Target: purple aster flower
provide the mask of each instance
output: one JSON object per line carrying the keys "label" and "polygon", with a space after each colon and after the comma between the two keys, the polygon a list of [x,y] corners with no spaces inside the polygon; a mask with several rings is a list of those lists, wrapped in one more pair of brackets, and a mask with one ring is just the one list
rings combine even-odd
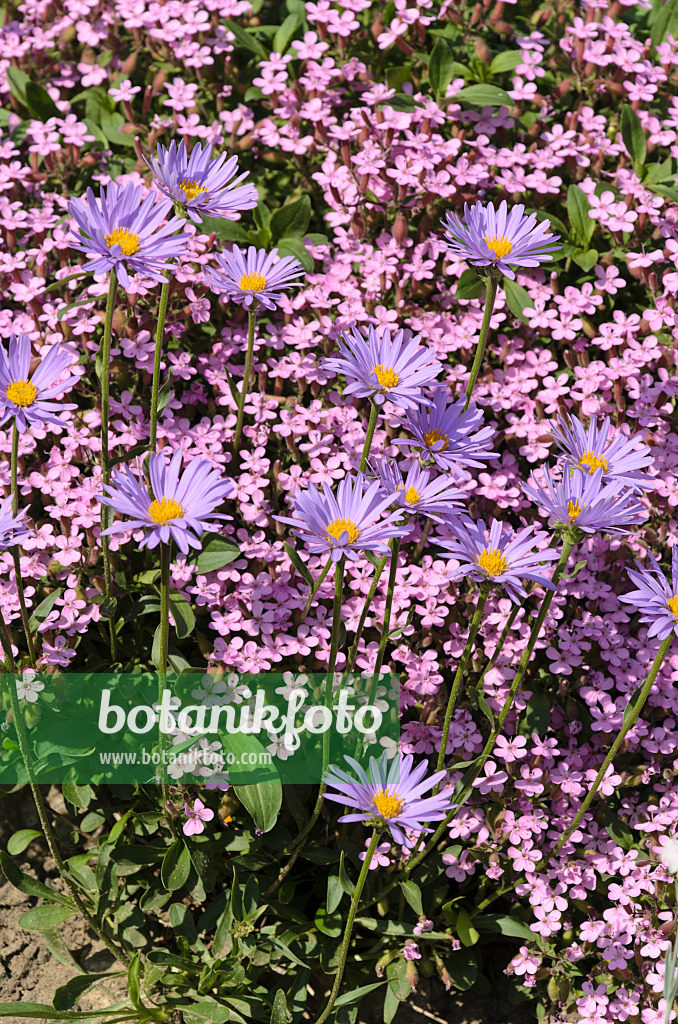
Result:
{"label": "purple aster flower", "polygon": [[357,561],[361,551],[374,551],[383,554],[389,551],[387,541],[394,537],[404,536],[410,530],[407,525],[395,525],[403,518],[399,510],[382,518],[384,512],[392,502],[392,496],[385,497],[376,481],[367,486],[364,477],[358,475],[354,477],[347,476],[339,484],[336,497],[323,483],[321,492],[311,483],[306,491],[300,491],[293,497],[295,518],[277,516],[273,518],[294,528],[292,532],[304,542],[313,554],[329,551],[334,562],[345,556],[352,561]]}
{"label": "purple aster flower", "polygon": [[593,475],[576,468],[564,474],[562,481],[555,484],[548,469],[544,470],[546,481],[545,487],[541,485],[532,477],[533,488],[523,483],[523,490],[537,505],[548,513],[556,523],[570,527],[574,526],[586,533],[603,532],[625,534],[647,518],[647,513],[635,496],[620,480],[604,485],[602,468],[598,468]]}
{"label": "purple aster flower", "polygon": [[376,467],[379,477],[383,493],[390,495],[392,504],[410,514],[420,513],[439,523],[456,514],[458,509],[462,508],[466,495],[455,485],[451,475],[442,475],[430,480],[430,469],[422,468],[416,461],[410,464],[404,478],[400,465],[392,460],[380,459]]}
{"label": "purple aster flower", "polygon": [[322,779],[325,784],[334,788],[337,792],[326,792],[324,798],[355,808],[358,813],[346,814],[339,818],[340,822],[362,821],[367,823],[387,826],[396,842],[410,848],[415,844],[406,836],[405,830],[427,833],[434,831],[424,823],[444,819],[451,806],[451,796],[445,792],[427,797],[421,796],[445,777],[446,771],[440,771],[424,779],[428,766],[425,760],[412,769],[413,755],[398,756],[389,767],[386,751],[378,761],[372,756],[367,773],[353,758],[346,755],[345,759],[358,777],[359,781],[332,764]]}
{"label": "purple aster flower", "polygon": [[454,539],[434,539],[434,543],[450,552],[447,556],[462,563],[459,568],[451,572],[450,577],[453,581],[467,576],[477,582],[490,582],[504,587],[512,601],[517,602],[528,595],[520,580],[530,580],[550,590],[555,589],[550,580],[540,571],[542,562],[558,560],[560,552],[553,548],[538,549],[538,545],[549,536],[545,531],[534,532],[534,526],[528,526],[515,533],[510,527],[498,520],[492,520],[488,529],[481,519],[476,524],[466,519],[463,523],[453,524]]}
{"label": "purple aster flower", "polygon": [[188,234],[174,234],[183,224],[182,218],[175,217],[163,224],[171,204],[152,193],[142,200],[142,187],[128,184],[119,186],[112,183],[100,189],[100,198],[96,198],[91,188],[87,190],[87,202],[77,198],[68,204],[68,209],[80,228],[80,233],[71,233],[71,246],[86,253],[89,258],[83,269],[100,276],[114,270],[124,288],[129,288],[129,275],[138,273],[162,283],[168,260],[179,258],[186,250]]}
{"label": "purple aster flower", "polygon": [[293,257],[283,257],[277,260],[278,252],[276,247],[269,252],[250,245],[246,254],[235,244],[231,252],[225,251],[215,257],[222,270],[207,269],[203,280],[214,291],[248,307],[255,301],[269,310],[275,309],[283,294],[278,289],[302,283],[294,280],[305,273],[301,263]]}
{"label": "purple aster flower", "polygon": [[75,404],[53,401],[78,382],[78,378],[73,376],[57,383],[62,374],[73,361],[72,356],[58,344],[53,346],[30,378],[31,342],[28,336],[21,333],[10,335],[8,355],[0,345],[0,426],[13,416],[19,433],[24,433],[29,425],[42,427],[46,424],[62,427],[66,425],[56,413],[77,408]]}
{"label": "purple aster flower", "polygon": [[12,496],[10,495],[0,502],[0,550],[8,549],[20,543],[31,535],[25,520],[26,513],[22,509],[15,518],[12,509]]}
{"label": "purple aster flower", "polygon": [[667,580],[658,563],[650,552],[648,555],[652,568],[648,569],[637,561],[638,571],[631,569],[627,570],[631,581],[637,585],[638,589],[619,597],[620,601],[636,608],[640,613],[640,621],[649,625],[648,637],[657,636],[661,642],[673,633],[678,637],[678,546],[673,546],[672,553],[671,585]]}
{"label": "purple aster flower", "polygon": [[343,394],[370,398],[379,405],[389,400],[406,409],[417,409],[420,405],[431,406],[431,401],[422,394],[422,388],[432,384],[442,369],[442,365],[429,350],[419,345],[420,336],[411,337],[411,332],[401,329],[392,336],[388,327],[379,332],[370,325],[367,340],[358,328],[353,328],[352,336],[345,332],[338,344],[340,355],[322,361],[323,369],[344,375],[348,382]]}
{"label": "purple aster flower", "polygon": [[174,203],[183,207],[187,215],[194,223],[200,224],[203,216],[219,217],[233,219],[236,212],[257,206],[258,194],[253,184],[240,185],[249,174],[245,171],[235,178],[238,171],[238,157],[225,154],[212,158],[212,145],[195,144],[189,156],[186,141],[179,142],[173,141],[168,148],[158,144],[157,156],[145,160],[155,176],[160,191]]}
{"label": "purple aster flower", "polygon": [[202,533],[218,531],[218,524],[207,520],[231,520],[230,516],[214,512],[224,499],[235,494],[232,485],[207,459],[193,459],[180,476],[183,453],[179,448],[172,457],[168,467],[163,452],[152,453],[149,458],[149,471],[152,494],[130,473],[113,470],[113,485],[104,485],[107,494],[97,496],[99,501],[128,517],[127,521],[116,521],[103,533],[110,534],[141,528],[147,531],[139,546],[151,548],[174,539],[180,551],[186,554],[191,547],[200,548]]}
{"label": "purple aster flower", "polygon": [[651,490],[654,486],[654,480],[646,474],[639,472],[652,464],[654,460],[648,447],[640,444],[643,438],[642,432],[628,438],[620,433],[609,441],[610,419],[606,417],[599,429],[595,419],[591,419],[587,430],[576,417],[571,417],[569,426],[559,415],[560,431],[554,424],[551,429],[554,440],[563,453],[563,462],[568,466],[578,468],[593,475],[597,469],[602,468],[604,483],[618,480],[635,490]]}
{"label": "purple aster flower", "polygon": [[514,280],[515,274],[510,266],[527,267],[536,267],[542,262],[552,259],[550,251],[562,248],[556,242],[559,236],[551,233],[549,221],[538,222],[535,212],[525,217],[523,205],[515,205],[509,214],[506,201],[502,201],[496,212],[491,202],[486,207],[479,202],[469,209],[468,204],[464,205],[464,223],[453,213],[447,213],[445,225],[447,242],[443,243],[445,249],[477,266],[490,266],[509,278]]}
{"label": "purple aster flower", "polygon": [[473,405],[464,411],[464,397],[449,405],[444,389],[436,390],[431,409],[418,408],[408,413],[406,419],[401,421],[404,428],[414,435],[414,439],[393,439],[392,444],[410,449],[431,460],[441,469],[461,475],[459,466],[482,467],[484,460],[499,458],[498,454],[491,451],[488,447],[495,430],[488,426],[477,429],[483,422],[483,414]]}

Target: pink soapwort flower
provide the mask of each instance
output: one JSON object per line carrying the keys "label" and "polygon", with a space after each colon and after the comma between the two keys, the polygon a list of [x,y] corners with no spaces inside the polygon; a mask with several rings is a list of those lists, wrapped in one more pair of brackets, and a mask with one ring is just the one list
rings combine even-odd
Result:
{"label": "pink soapwort flower", "polygon": [[182,827],[182,830],[185,835],[190,836],[201,834],[204,830],[204,822],[211,821],[214,817],[214,811],[206,807],[200,799],[196,798],[192,809],[186,802],[184,808],[184,812],[187,818]]}

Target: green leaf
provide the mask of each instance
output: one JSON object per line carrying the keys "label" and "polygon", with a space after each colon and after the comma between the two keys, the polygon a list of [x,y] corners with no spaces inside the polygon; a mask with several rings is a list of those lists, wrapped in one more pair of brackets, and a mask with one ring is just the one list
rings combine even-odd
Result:
{"label": "green leaf", "polygon": [[189,851],[181,839],[176,839],[168,849],[163,859],[161,867],[161,879],[166,889],[170,891],[176,891],[182,888],[187,882],[191,868],[191,861]]}
{"label": "green leaf", "polygon": [[13,66],[9,66],[6,70],[6,77],[10,88],[10,92],[12,96],[25,106],[27,106],[26,93],[26,88],[30,81],[30,77],[23,71]]}
{"label": "green leaf", "polygon": [[502,283],[506,297],[508,307],[512,314],[518,319],[527,324],[530,318],[522,311],[534,308],[534,302],[530,297],[527,291],[513,280],[504,277]]}
{"label": "green leaf", "polygon": [[206,573],[219,570],[239,557],[241,553],[239,546],[232,541],[219,536],[213,536],[205,545],[196,558],[196,566],[198,573]]}
{"label": "green leaf", "polygon": [[339,879],[344,892],[351,897],[352,897],[355,891],[355,886],[347,873],[345,865],[345,855],[343,850],[340,857],[339,872]]}
{"label": "green leaf", "polygon": [[344,1006],[348,1005],[359,1000],[364,996],[382,986],[386,982],[379,982],[362,986],[359,988],[345,993],[337,999],[334,1005],[335,1009]]}
{"label": "green leaf", "polygon": [[292,1018],[292,1016],[288,1009],[284,990],[278,989],[274,998],[270,1021],[270,1024],[289,1024]]}
{"label": "green leaf", "polygon": [[484,84],[467,86],[454,96],[454,101],[463,100],[473,106],[506,106],[511,109],[514,102],[505,90],[495,86]]}
{"label": "green leaf", "polygon": [[75,909],[72,899],[63,895],[24,873],[4,851],[0,851],[0,867],[8,882],[24,894],[52,901],[70,909]]}
{"label": "green leaf", "polygon": [[595,221],[588,216],[590,205],[586,195],[578,185],[572,184],[568,187],[567,204],[567,210],[570,223],[575,236],[582,246],[587,248],[595,229]]}
{"label": "green leaf", "polygon": [[[96,1018],[102,1016],[119,1016],[121,1007],[117,1006],[109,1009],[105,1008],[94,1011],[69,1011],[59,1010],[45,1004],[21,1001],[23,1002],[6,1002],[0,1003],[0,1017],[13,1017],[33,1019],[60,1020],[67,1020],[80,1021],[84,1019]],[[107,977],[114,977],[108,973]]]}
{"label": "green leaf", "polygon": [[488,930],[498,932],[506,936],[525,939],[534,939],[535,933],[531,931],[527,925],[508,915],[500,915],[488,914],[473,917],[473,922],[476,927],[482,930]]}
{"label": "green leaf", "polygon": [[401,1001],[395,991],[393,986],[389,983],[385,996],[383,1010],[383,1024],[391,1024],[399,1007]]}
{"label": "green leaf", "polygon": [[204,999],[198,1002],[194,1003],[189,1007],[182,1006],[181,1011],[184,1020],[184,1024],[225,1024],[231,1017],[231,1011],[226,1007],[217,1003],[216,1001]]}
{"label": "green leaf", "polygon": [[327,913],[326,908],[321,906],[318,910],[315,917],[315,924],[319,931],[332,938],[337,938],[343,933],[343,928],[344,916],[338,912],[331,914]]}
{"label": "green leaf", "polygon": [[278,777],[276,782],[267,782],[256,784],[234,786],[235,794],[251,815],[257,828],[262,832],[269,832],[276,823],[282,802],[282,786]]}
{"label": "green leaf", "polygon": [[439,38],[432,49],[428,65],[428,72],[431,89],[437,97],[444,97],[454,76],[454,58],[449,46],[445,39]]}
{"label": "green leaf", "polygon": [[304,23],[304,17],[297,12],[289,14],[278,28],[272,42],[272,50],[283,56],[293,38]]}
{"label": "green leaf", "polygon": [[465,991],[471,988],[477,979],[478,969],[475,951],[468,948],[452,952],[445,961],[453,984],[458,990]]}
{"label": "green leaf", "polygon": [[628,103],[622,107],[621,126],[621,131],[623,142],[632,161],[633,169],[640,176],[645,163],[647,152],[645,136],[641,122],[637,114]]}
{"label": "green leaf", "polygon": [[654,193],[674,202],[678,202],[678,189],[662,185],[648,184],[648,188]]}
{"label": "green leaf", "polygon": [[103,980],[107,980],[122,976],[121,972],[107,972],[94,974],[78,975],[72,978],[64,985],[57,988],[54,996],[53,1003],[55,1010],[68,1010],[91,988]]}
{"label": "green leaf", "polygon": [[116,112],[110,113],[102,110],[100,123],[102,131],[108,141],[112,145],[117,146],[134,147],[134,135],[125,133],[119,129],[127,123],[123,115]]}
{"label": "green leaf", "polygon": [[188,601],[182,594],[170,592],[169,599],[169,605],[172,616],[174,620],[176,634],[179,639],[183,639],[191,634],[195,628],[196,622],[195,615]]}
{"label": "green leaf", "polygon": [[474,269],[468,268],[463,272],[458,281],[454,296],[455,300],[472,300],[482,298],[486,292],[486,285]]}
{"label": "green leaf", "polygon": [[202,218],[201,232],[208,235],[214,233],[220,239],[226,241],[231,241],[243,244],[247,244],[249,240],[247,232],[241,223],[221,218],[215,218],[206,217]]}
{"label": "green leaf", "polygon": [[504,51],[494,56],[492,60],[489,69],[491,75],[513,71],[519,64],[523,63],[523,57],[520,51]]}
{"label": "green leaf", "polygon": [[8,842],[7,847],[8,852],[13,856],[21,854],[30,844],[36,838],[42,837],[42,832],[31,829],[22,829],[13,834]]}
{"label": "green leaf", "polygon": [[547,693],[534,692],[528,702],[526,709],[526,725],[530,733],[535,732],[541,737],[545,736],[550,724],[552,701]]}
{"label": "green leaf", "polygon": [[74,808],[82,810],[87,809],[93,797],[93,793],[92,789],[88,784],[78,785],[71,783],[64,783],[62,787],[62,791],[65,798]]}
{"label": "green leaf", "polygon": [[634,707],[642,692],[644,683],[637,688],[629,699],[629,700],[623,714],[623,727],[631,717],[634,711]]}
{"label": "green leaf", "polygon": [[652,43],[655,47],[663,41],[667,33],[671,20],[676,14],[677,0],[654,0],[649,20],[650,28],[650,36]]}
{"label": "green leaf", "polygon": [[236,42],[240,47],[248,50],[264,60],[268,60],[269,55],[262,45],[256,38],[237,23],[228,19],[223,19],[222,24],[235,36]]}
{"label": "green leaf", "polygon": [[158,412],[162,412],[167,405],[170,399],[172,376],[172,370],[170,369],[167,378],[160,387],[158,393]]}
{"label": "green leaf", "polygon": [[303,195],[298,200],[286,204],[274,213],[271,218],[270,227],[274,244],[284,237],[292,237],[303,238],[311,218],[311,203],[308,195]]}
{"label": "green leaf", "polygon": [[284,542],[283,546],[292,564],[297,571],[307,583],[309,587],[313,587],[314,583],[313,577],[305,564],[295,549],[290,546],[288,542]]}
{"label": "green leaf", "polygon": [[20,918],[18,923],[21,928],[41,931],[54,929],[77,913],[75,909],[62,906],[53,906],[45,904],[26,911]]}
{"label": "green leaf", "polygon": [[635,839],[633,833],[627,824],[608,808],[606,811],[605,827],[610,837],[623,849],[628,851],[633,848]]}
{"label": "green leaf", "polygon": [[587,560],[583,560],[576,563],[571,573],[562,575],[561,579],[574,579],[579,573],[587,564]]}
{"label": "green leaf", "polygon": [[27,81],[25,89],[26,106],[33,117],[44,122],[48,120],[52,117],[60,117],[60,112],[55,103],[47,92],[42,86],[31,81]]}
{"label": "green leaf", "polygon": [[327,892],[326,903],[328,914],[333,914],[339,906],[344,895],[344,891],[338,875],[328,875],[327,882]]}
{"label": "green leaf", "polygon": [[129,964],[127,981],[129,997],[135,1009],[144,1015],[147,1011],[141,999],[141,988],[140,977],[141,963],[140,952],[137,951],[133,956]]}
{"label": "green leaf", "polygon": [[57,320],[61,321],[64,316],[71,310],[78,307],[92,304],[94,300],[90,298],[89,299],[74,301],[60,308],[57,314]]}
{"label": "green leaf", "polygon": [[[286,256],[292,257],[298,261],[306,272],[312,271],[314,266],[314,259],[307,249],[301,238],[297,236],[288,236],[286,235],[278,240],[277,244],[278,252],[281,257]],[[303,277],[300,281],[303,285]]]}
{"label": "green leaf", "polygon": [[583,270],[588,273],[598,262],[599,254],[596,249],[590,249],[586,251],[579,250],[574,253],[572,257],[574,262]]}
{"label": "green leaf", "polygon": [[421,892],[419,886],[411,880],[400,882],[402,892],[408,904],[417,915],[423,915],[423,908]]}
{"label": "green leaf", "polygon": [[467,947],[471,947],[477,943],[480,937],[479,933],[474,926],[468,913],[464,908],[460,908],[457,915],[456,925],[455,925],[457,933],[463,945]]}
{"label": "green leaf", "polygon": [[148,443],[143,443],[132,448],[122,454],[109,459],[109,467],[113,467],[124,463],[128,463],[137,458],[142,456],[151,450]]}

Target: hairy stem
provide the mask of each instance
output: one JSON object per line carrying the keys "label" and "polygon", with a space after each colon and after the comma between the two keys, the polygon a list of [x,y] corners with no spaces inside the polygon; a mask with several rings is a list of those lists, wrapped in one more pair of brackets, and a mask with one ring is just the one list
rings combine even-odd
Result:
{"label": "hairy stem", "polygon": [[489,333],[491,319],[497,291],[498,279],[490,272],[486,280],[486,297],[484,314],[470,377],[466,389],[466,398],[464,410],[468,408],[480,370]]}
{"label": "hairy stem", "polygon": [[241,391],[239,396],[236,429],[233,444],[234,453],[238,453],[242,435],[244,415],[244,409],[248,392],[253,358],[257,304],[253,303],[248,310],[248,339],[244,374]]}
{"label": "hairy stem", "polygon": [[[22,623],[27,645],[31,667],[36,668],[36,662],[32,634],[29,623],[29,618],[25,598],[22,575],[21,573],[20,548],[18,544],[12,548],[12,553],[15,571],[15,578],[20,607]],[[19,432],[15,421],[13,426],[10,471],[13,516],[17,517],[19,509],[18,478],[18,462]]]}
{"label": "hairy stem", "polygon": [[372,401],[367,431],[359,467],[359,472],[364,473],[366,469],[369,456],[378,418],[378,407],[376,403]]}
{"label": "hairy stem", "polygon": [[[101,352],[101,459],[103,483],[108,486],[110,479],[109,438],[109,418],[110,414],[109,395],[110,373],[110,356],[112,333],[112,323],[118,284],[116,272],[112,269],[110,278],[105,317],[103,342]],[[111,657],[113,662],[117,660],[117,639],[114,620],[110,549],[109,536],[104,534],[108,524],[110,512],[108,506],[101,504],[101,541],[103,554],[104,568],[105,595],[108,614]]]}
{"label": "hairy stem", "polygon": [[160,385],[160,370],[166,318],[171,278],[167,276],[162,284],[159,303],[156,331],[150,416],[150,450],[155,450],[157,442],[158,404]]}

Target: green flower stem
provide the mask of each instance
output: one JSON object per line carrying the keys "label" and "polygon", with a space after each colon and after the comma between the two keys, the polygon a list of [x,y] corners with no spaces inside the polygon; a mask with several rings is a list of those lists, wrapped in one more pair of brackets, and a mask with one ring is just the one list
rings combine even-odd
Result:
{"label": "green flower stem", "polygon": [[353,644],[350,649],[347,661],[346,671],[349,675],[354,669],[357,656],[359,643],[364,629],[366,619],[368,614],[382,574],[389,556],[385,554],[381,558],[376,567],[371,586],[364,604],[355,636]]}
{"label": "green flower stem", "polygon": [[[36,667],[35,653],[27,609],[21,572],[20,551],[18,543],[12,549],[15,572],[15,578],[20,607],[22,623],[26,640],[29,657],[32,668]],[[14,517],[18,516],[19,506],[18,481],[18,462],[19,432],[15,421],[13,426],[10,471],[12,502],[12,508]]]}
{"label": "green flower stem", "polygon": [[170,277],[166,277],[162,284],[158,310],[155,344],[150,421],[150,448],[154,452],[157,442],[158,404],[160,385],[160,369],[164,336],[164,332],[171,279]]}
{"label": "green flower stem", "polygon": [[[441,742],[436,768],[437,772],[441,771],[445,757],[452,716],[478,630],[480,626],[485,605],[489,591],[484,585],[479,591],[477,603],[473,618],[470,625],[467,641],[459,663],[448,699],[443,726]],[[438,785],[434,789],[435,794],[438,789]]]}
{"label": "green flower stem", "polygon": [[[342,622],[341,615],[345,558],[343,557],[336,563],[335,574],[335,589],[330,653],[326,683],[324,705],[330,708],[332,696],[334,676],[339,644],[339,636]],[[266,896],[272,895],[287,875],[300,853],[321,812],[326,784],[321,781],[315,806],[311,816],[293,844],[288,861],[279,874],[276,880],[266,892]],[[323,777],[329,765],[330,749],[329,731],[323,732]]]}
{"label": "green flower stem", "polygon": [[[105,317],[104,334],[101,354],[101,459],[103,483],[109,485],[110,479],[109,438],[109,423],[110,409],[109,402],[110,356],[112,333],[112,323],[118,282],[116,273],[113,269],[110,278]],[[111,605],[113,600],[109,536],[104,534],[108,524],[110,512],[108,506],[101,504],[101,538],[104,566],[105,598],[108,606],[109,618],[110,647],[112,661],[117,661],[117,638]]]}
{"label": "green flower stem", "polygon": [[597,774],[572,822],[565,831],[549,856],[555,855],[567,841],[577,827],[592,802],[607,771],[617,754],[626,736],[636,723],[650,694],[651,689],[674,639],[673,631],[662,642],[645,681],[628,717],[624,716],[624,721],[620,730],[605,758]]}
{"label": "green flower stem", "polygon": [[301,616],[300,623],[304,621],[310,610],[314,598],[327,575],[332,565],[332,560],[328,556],[328,559],[317,579],[309,589],[309,595]]}
{"label": "green flower stem", "polygon": [[332,1010],[340,990],[346,964],[354,923],[358,908],[360,898],[370,867],[372,859],[380,837],[380,829],[374,829],[353,894],[340,949],[339,961],[333,984],[327,1005],[317,1020],[315,1024],[324,1024]]}
{"label": "green flower stem", "polygon": [[242,435],[244,415],[244,409],[248,392],[253,358],[255,329],[258,304],[253,303],[248,310],[248,338],[246,358],[243,381],[238,403],[236,430],[233,445],[234,454],[238,452]]}
{"label": "green flower stem", "polygon": [[469,381],[465,392],[466,398],[464,410],[468,409],[481,366],[490,327],[490,323],[495,301],[498,283],[498,279],[490,270],[486,280],[486,297],[484,314]]}
{"label": "green flower stem", "polygon": [[434,522],[429,518],[427,518],[423,528],[421,537],[416,547],[412,556],[412,564],[419,565],[425,547]]}
{"label": "green flower stem", "polygon": [[372,401],[367,431],[360,463],[359,468],[359,472],[364,473],[365,471],[377,422],[379,409],[376,403]]}
{"label": "green flower stem", "polygon": [[[390,632],[391,613],[397,573],[398,560],[401,541],[401,537],[393,537],[389,543],[391,550],[389,575],[383,621],[380,641],[367,699],[367,705],[372,704],[377,687],[379,676],[383,662]],[[360,736],[357,742],[354,758],[358,758],[364,738]]]}
{"label": "green flower stem", "polygon": [[[161,599],[160,622],[160,641],[158,687],[158,703],[162,703],[163,692],[166,688],[167,684],[168,650],[169,646],[169,602],[170,580],[171,545],[169,542],[160,544],[161,573],[160,578],[160,595]],[[159,734],[160,774],[163,805],[166,811],[170,799],[167,766],[165,762],[166,736],[160,728],[160,714],[159,717]],[[173,822],[169,827],[174,833]]]}
{"label": "green flower stem", "polygon": [[[454,797],[455,805],[438,827],[424,847],[416,856],[410,858],[402,876],[390,882],[370,903],[378,902],[403,880],[409,877],[412,872],[437,845],[448,826],[465,802],[472,790],[472,783],[479,775],[492,750],[524,677],[525,673],[555,592],[550,590],[545,593],[539,612],[532,628],[528,642],[504,705],[481,754],[475,764],[471,775],[464,785],[459,797]],[[574,528],[563,532],[563,544],[560,557],[551,580],[556,588],[564,572],[572,550],[581,537],[581,532]]]}
{"label": "green flower stem", "polygon": [[61,876],[67,885],[74,903],[92,931],[98,936],[117,960],[126,966],[130,963],[130,959],[125,952],[116,945],[99,924],[83,902],[79,892],[71,878],[59,851],[57,838],[52,828],[39,786],[34,774],[24,716],[17,690],[16,679],[17,666],[12,651],[8,630],[0,608],[0,640],[13,677],[8,687],[13,718],[15,724],[20,752],[43,832],[53,859]]}

